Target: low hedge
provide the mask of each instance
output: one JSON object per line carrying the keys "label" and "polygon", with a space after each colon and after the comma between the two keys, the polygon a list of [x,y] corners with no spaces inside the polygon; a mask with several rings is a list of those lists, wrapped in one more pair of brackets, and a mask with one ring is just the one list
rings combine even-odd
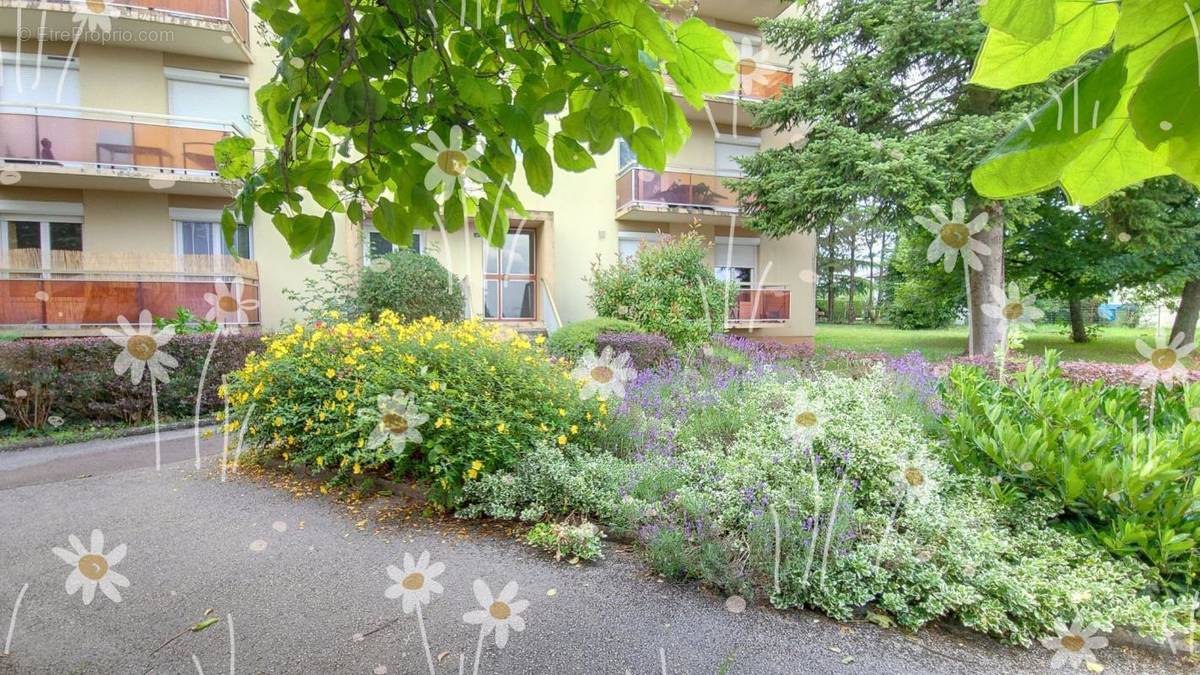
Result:
{"label": "low hedge", "polygon": [[621,319],[600,317],[573,322],[559,329],[550,335],[547,345],[549,352],[555,356],[572,359],[577,359],[585,354],[597,352],[597,337],[603,333],[640,333],[644,332],[637,324]]}
{"label": "low hedge", "polygon": [[672,353],[672,343],[666,338],[659,335],[643,333],[607,332],[599,335],[596,339],[596,348],[598,352],[602,351],[607,347],[611,347],[612,351],[617,354],[624,352],[630,353],[632,366],[638,370],[651,369],[667,361]]}
{"label": "low hedge", "polygon": [[[88,338],[28,339],[0,344],[0,408],[6,413],[0,427],[43,428],[48,417],[58,417],[67,426],[128,424],[150,419],[153,413],[148,371],[138,385],[133,384],[129,373],[116,375],[113,364],[122,349],[106,337]],[[178,360],[179,366],[169,372],[170,382],[157,384],[158,410],[161,418],[188,418],[193,415],[200,375],[213,339],[211,334],[178,335],[161,349]],[[208,367],[201,403],[202,414],[210,413],[223,405],[217,394],[222,375],[240,368],[249,354],[263,345],[258,334],[220,335]],[[35,403],[43,413],[35,417],[31,414]]]}

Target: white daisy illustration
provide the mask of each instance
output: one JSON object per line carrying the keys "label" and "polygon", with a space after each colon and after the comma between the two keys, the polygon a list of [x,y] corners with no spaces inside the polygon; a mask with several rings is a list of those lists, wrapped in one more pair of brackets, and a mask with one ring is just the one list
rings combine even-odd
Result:
{"label": "white daisy illustration", "polygon": [[434,163],[425,176],[424,188],[432,191],[440,184],[444,195],[451,195],[456,183],[466,190],[465,180],[469,179],[477,183],[488,182],[488,176],[470,164],[481,156],[481,152],[474,147],[462,148],[462,129],[457,124],[450,128],[448,143],[444,143],[435,131],[430,131],[427,135],[434,148],[418,143],[414,144],[413,148],[426,159]]}
{"label": "white daisy illustration", "polygon": [[443,586],[435,580],[445,569],[445,565],[440,562],[430,563],[430,554],[425,550],[415,562],[411,553],[404,553],[403,569],[392,564],[387,566],[387,574],[396,583],[385,589],[385,597],[389,599],[401,598],[404,614],[410,614],[421,605],[428,605],[431,599],[431,594],[442,594]]}
{"label": "white daisy illustration", "polygon": [[1001,286],[992,286],[992,293],[996,303],[983,303],[982,308],[984,314],[1005,324],[1012,323],[1024,324],[1031,327],[1044,316],[1043,312],[1034,305],[1037,299],[1036,294],[1028,294],[1022,297],[1019,286],[1016,282],[1009,282],[1007,295]]}
{"label": "white daisy illustration", "polygon": [[149,369],[153,381],[169,382],[168,369],[177,367],[178,363],[175,358],[160,349],[174,337],[175,331],[174,326],[168,325],[156,333],[153,328],[152,316],[149,310],[142,310],[139,319],[139,326],[135,329],[123,315],[118,317],[120,331],[102,327],[102,333],[123,349],[114,362],[114,370],[117,375],[123,375],[126,371],[130,371],[134,385],[140,383],[145,369]]}
{"label": "white daisy illustration", "polygon": [[1092,651],[1108,647],[1108,639],[1103,636],[1096,636],[1098,629],[1093,625],[1081,630],[1081,621],[1077,617],[1069,628],[1060,622],[1055,624],[1056,636],[1043,638],[1039,642],[1046,648],[1055,652],[1050,664],[1051,669],[1059,669],[1068,664],[1073,668],[1078,668],[1083,662],[1098,663]]}
{"label": "white daisy illustration", "polygon": [[82,0],[72,3],[73,10],[72,21],[79,26],[81,31],[106,34],[111,33],[111,17],[116,15],[115,10],[104,0]]}
{"label": "white daisy illustration", "polygon": [[943,209],[937,205],[930,206],[930,211],[934,214],[936,221],[922,216],[916,216],[916,221],[936,236],[927,251],[927,260],[932,263],[942,257],[946,273],[954,270],[960,252],[966,264],[977,270],[983,269],[979,255],[991,255],[991,249],[985,244],[974,239],[973,235],[983,230],[988,221],[988,212],[982,211],[969,222],[965,222],[966,212],[964,199],[954,199],[952,206],[952,217],[948,217]]}
{"label": "white daisy illustration", "polygon": [[126,544],[121,544],[112,549],[108,554],[103,553],[104,536],[100,529],[94,529],[91,534],[90,549],[84,547],[76,535],[71,534],[68,539],[73,551],[58,547],[52,548],[52,552],[66,563],[75,567],[66,579],[65,590],[71,596],[82,587],[82,598],[85,606],[92,602],[97,588],[113,602],[120,603],[122,598],[116,586],[128,588],[130,583],[126,577],[114,571],[112,567],[121,562],[126,554]]}
{"label": "white daisy illustration", "polygon": [[518,583],[512,580],[503,588],[498,596],[493,596],[492,591],[482,579],[477,579],[473,584],[474,595],[482,609],[474,610],[463,615],[463,621],[469,624],[477,624],[481,626],[480,641],[494,630],[496,647],[503,649],[507,643],[510,629],[519,633],[525,629],[525,620],[519,615],[530,605],[528,600],[514,600],[518,590]]}
{"label": "white daisy illustration", "polygon": [[61,427],[65,423],[62,417],[55,415],[50,416],[45,419],[49,425],[55,428]]}
{"label": "white daisy illustration", "polygon": [[389,443],[393,452],[402,453],[407,442],[420,443],[423,439],[418,427],[428,420],[428,415],[420,412],[412,395],[397,389],[392,395],[379,395],[377,402],[379,416],[378,423],[368,440],[367,447],[372,450]]}
{"label": "white daisy illustration", "polygon": [[594,397],[605,400],[611,397],[620,399],[625,397],[625,384],[636,375],[636,371],[629,365],[631,358],[627,351],[615,356],[611,346],[606,346],[599,356],[587,353],[572,372],[572,376],[583,384],[579,396],[585,400]]}
{"label": "white daisy illustration", "polygon": [[1186,384],[1189,378],[1189,372],[1182,360],[1196,348],[1195,343],[1182,344],[1186,336],[1179,332],[1169,343],[1160,337],[1156,339],[1156,346],[1152,348],[1140,338],[1136,342],[1137,351],[1149,362],[1138,366],[1135,372],[1142,377],[1142,386],[1148,388],[1160,383],[1169,386],[1176,384]]}
{"label": "white daisy illustration", "polygon": [[227,286],[224,282],[217,280],[214,284],[214,292],[208,292],[204,294],[204,300],[211,306],[205,317],[209,321],[215,321],[221,324],[245,324],[249,322],[248,312],[255,310],[259,307],[259,302],[251,297],[243,299],[244,287],[242,280],[238,279]]}
{"label": "white daisy illustration", "polygon": [[924,463],[914,459],[910,459],[902,463],[891,475],[891,480],[902,496],[922,503],[926,502],[937,491],[937,482],[930,474]]}
{"label": "white daisy illustration", "polygon": [[797,444],[802,445],[810,442],[820,434],[825,421],[825,410],[819,401],[800,391],[797,395],[784,421],[785,434]]}

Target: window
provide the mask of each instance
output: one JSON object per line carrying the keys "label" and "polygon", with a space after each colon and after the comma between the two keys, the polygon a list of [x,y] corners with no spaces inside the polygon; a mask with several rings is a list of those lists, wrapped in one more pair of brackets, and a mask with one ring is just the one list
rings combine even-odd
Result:
{"label": "window", "polygon": [[[244,132],[248,131],[249,107],[250,94],[248,80],[243,76],[175,68],[165,68],[165,74],[167,79],[169,108],[170,114],[184,117],[199,118],[217,121],[237,127]],[[179,124],[191,127],[203,126],[194,121],[186,122],[180,120]]]}
{"label": "window", "polygon": [[620,232],[618,235],[618,254],[620,259],[626,261],[634,259],[638,251],[642,245],[655,243],[659,241],[663,235],[657,232],[652,233],[636,232]]}
{"label": "window", "polygon": [[[19,67],[7,59],[0,63],[0,100],[13,105],[0,106],[0,112],[30,113],[29,106],[38,105],[76,107],[80,106],[80,88],[78,59],[55,56],[45,56],[40,59],[31,55],[24,57]],[[44,112],[58,116],[66,116],[77,113],[61,110],[48,110]],[[60,77],[62,81],[61,96],[59,90]]]}
{"label": "window", "polygon": [[619,162],[619,169],[622,170],[629,166],[637,164],[636,156],[627,142],[622,138],[618,140]]}
{"label": "window", "polygon": [[233,250],[226,245],[219,221],[207,220],[177,220],[177,252],[181,255],[236,255],[242,258],[252,258],[251,226],[239,224],[234,235]]}
{"label": "window", "polygon": [[532,231],[509,232],[502,249],[488,247],[485,261],[484,280],[484,315],[486,319],[501,320],[536,320],[536,268],[535,264],[536,238]]}
{"label": "window", "polygon": [[10,268],[27,270],[63,270],[78,269],[81,264],[79,253],[83,251],[82,226],[81,219],[66,217],[40,218],[33,216],[15,216],[0,222],[0,245],[6,252]]}
{"label": "window", "polygon": [[741,157],[745,157],[756,153],[759,146],[758,139],[740,141],[718,141],[714,143],[715,165],[718,174],[725,175],[742,175],[742,170],[736,160]]}
{"label": "window", "polygon": [[[402,248],[387,239],[371,225],[366,224],[363,231],[363,262],[366,266],[373,258],[397,251]],[[424,233],[414,232],[412,236],[411,243],[408,248],[418,253],[424,253]]]}
{"label": "window", "polygon": [[757,281],[756,274],[759,243],[757,239],[718,237],[714,250],[714,271],[719,280],[733,281],[748,285]]}

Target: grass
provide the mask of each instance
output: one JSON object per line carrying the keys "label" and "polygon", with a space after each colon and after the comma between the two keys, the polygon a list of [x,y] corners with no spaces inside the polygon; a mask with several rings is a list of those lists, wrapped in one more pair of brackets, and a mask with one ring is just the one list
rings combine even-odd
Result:
{"label": "grass", "polygon": [[[966,327],[926,330],[903,330],[890,327],[861,324],[852,325],[817,324],[815,342],[818,348],[902,354],[917,350],[931,361],[966,353]],[[1038,356],[1048,349],[1055,349],[1062,353],[1064,360],[1072,360],[1117,363],[1136,363],[1142,360],[1135,347],[1135,340],[1141,338],[1153,346],[1155,337],[1154,328],[1107,327],[1103,329],[1098,337],[1090,342],[1080,344],[1072,343],[1063,326],[1045,325],[1026,332],[1024,352]]]}

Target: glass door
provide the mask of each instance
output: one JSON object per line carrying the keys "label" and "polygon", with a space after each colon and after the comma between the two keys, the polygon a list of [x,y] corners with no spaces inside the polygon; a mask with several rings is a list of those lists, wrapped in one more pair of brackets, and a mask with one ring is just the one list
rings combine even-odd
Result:
{"label": "glass door", "polygon": [[532,231],[509,232],[502,249],[488,247],[484,273],[484,315],[487,320],[521,320],[530,321],[536,319],[536,236]]}

